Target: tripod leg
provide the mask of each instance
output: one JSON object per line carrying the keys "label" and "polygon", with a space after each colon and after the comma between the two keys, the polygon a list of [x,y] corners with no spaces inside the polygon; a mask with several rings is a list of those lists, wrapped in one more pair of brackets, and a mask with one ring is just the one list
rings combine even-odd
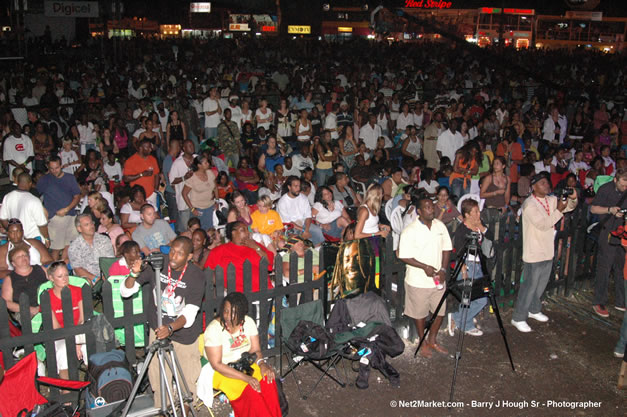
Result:
{"label": "tripod leg", "polygon": [[423,343],[426,339],[429,331],[439,312],[443,304],[450,292],[449,288],[447,287],[435,310],[432,314],[430,318],[426,323],[424,333],[414,353],[414,357],[416,357]]}
{"label": "tripod leg", "polygon": [[511,366],[513,372],[515,372],[515,368],[506,335],[506,333],[500,314],[492,286],[490,286],[489,293],[489,299],[492,307],[495,313],[500,330],[506,349],[509,359]]}
{"label": "tripod leg", "polygon": [[194,398],[192,393],[186,381],[179,361],[175,351],[172,350],[173,355],[173,359],[175,364],[182,384],[184,396],[185,401],[190,404],[190,411],[193,416],[196,417],[196,414],[193,406],[193,402]]}
{"label": "tripod leg", "polygon": [[154,355],[154,350],[150,350],[144,361],[142,369],[139,374],[124,408],[123,408],[121,416],[126,417],[138,392],[140,386],[142,381],[146,374],[150,363]]}
{"label": "tripod leg", "polygon": [[[460,308],[462,309],[460,334],[459,334],[456,348],[455,357],[454,373],[453,375],[450,394],[450,402],[453,402],[456,380],[459,362],[461,358],[461,354],[463,349],[463,344],[465,335],[466,327],[466,323],[470,306],[469,304],[465,305],[462,300],[462,304],[460,304]],[[468,303],[471,303],[469,294],[467,298],[463,295],[461,300],[467,299]]]}
{"label": "tripod leg", "polygon": [[[164,363],[165,359],[163,353],[160,349],[158,353],[159,364],[161,372],[162,378],[164,380],[164,384],[166,389],[167,395],[171,405],[174,417],[178,417],[176,412],[174,399],[170,383],[167,381],[166,374],[166,369]],[[162,403],[161,408],[164,412],[167,409],[166,404]],[[160,396],[164,397],[163,391]]]}
{"label": "tripod leg", "polygon": [[166,362],[172,373],[176,386],[176,393],[178,397],[181,409],[182,416],[187,417],[184,405],[185,405],[185,399],[182,394],[181,383],[180,385],[180,380],[177,369],[174,362],[174,351],[172,346],[169,352],[169,356],[167,355],[165,356]]}

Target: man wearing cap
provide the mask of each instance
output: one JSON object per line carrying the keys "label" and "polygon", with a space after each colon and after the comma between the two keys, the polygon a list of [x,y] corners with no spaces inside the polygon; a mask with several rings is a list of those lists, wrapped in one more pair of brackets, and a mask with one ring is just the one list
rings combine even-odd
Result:
{"label": "man wearing cap", "polygon": [[349,106],[346,101],[342,101],[339,106],[340,110],[337,114],[336,119],[338,127],[343,129],[347,126],[353,126],[354,122],[353,116],[349,110]]}
{"label": "man wearing cap", "polygon": [[532,318],[540,322],[546,322],[550,319],[541,312],[541,297],[548,283],[553,264],[555,232],[555,224],[562,219],[563,213],[573,211],[577,205],[577,193],[573,192],[565,199],[559,199],[554,196],[549,196],[551,189],[549,177],[546,173],[540,173],[531,178],[532,195],[525,200],[522,207],[523,241],[523,281],[520,287],[511,323],[520,331],[525,333],[532,331],[525,320]]}

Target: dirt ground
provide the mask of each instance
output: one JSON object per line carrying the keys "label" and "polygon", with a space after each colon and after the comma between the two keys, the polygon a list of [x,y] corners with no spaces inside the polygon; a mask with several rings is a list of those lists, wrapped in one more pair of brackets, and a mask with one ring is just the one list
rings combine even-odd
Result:
{"label": "dirt ground", "polygon": [[[614,358],[612,353],[617,340],[623,314],[612,308],[610,319],[602,319],[592,314],[589,294],[585,291],[568,298],[558,296],[547,299],[543,310],[550,318],[549,323],[528,322],[534,331],[527,334],[519,333],[510,323],[512,310],[502,314],[516,370],[512,372],[495,316],[485,312],[479,323],[485,334],[481,337],[466,336],[458,373],[454,400],[461,403],[455,408],[447,409],[446,404],[429,406],[428,402],[445,402],[449,400],[457,336],[451,338],[445,331],[439,333],[438,340],[449,351],[449,355],[435,354],[430,360],[413,356],[417,345],[406,341],[405,353],[389,361],[401,373],[401,388],[394,388],[375,370],[370,375],[370,387],[366,390],[359,390],[353,385],[357,374],[347,368],[350,385],[343,389],[329,380],[323,382],[308,400],[299,397],[293,377],[289,374],[284,383],[292,417],[409,416],[442,416],[455,415],[478,416],[626,416],[625,391],[617,391],[617,381],[621,360]],[[314,368],[308,365],[299,369],[297,376],[302,385],[309,387],[315,376]],[[216,402],[213,411],[216,417],[227,417],[231,406]],[[209,412],[204,408],[201,416],[210,416]]]}

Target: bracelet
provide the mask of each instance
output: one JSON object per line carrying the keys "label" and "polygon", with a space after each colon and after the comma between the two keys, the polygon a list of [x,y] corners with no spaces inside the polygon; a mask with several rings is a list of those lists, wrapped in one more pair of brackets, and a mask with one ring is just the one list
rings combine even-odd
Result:
{"label": "bracelet", "polygon": [[172,335],[174,331],[171,325],[167,325],[167,327],[170,333],[170,337]]}
{"label": "bracelet", "polygon": [[265,364],[265,358],[262,358],[258,359],[255,363],[258,367],[259,365],[259,363],[263,361]]}
{"label": "bracelet", "polygon": [[136,278],[140,275],[135,273],[131,270],[130,269],[129,276],[133,278]]}
{"label": "bracelet", "polygon": [[375,233],[373,233],[372,232],[371,237],[375,237]]}

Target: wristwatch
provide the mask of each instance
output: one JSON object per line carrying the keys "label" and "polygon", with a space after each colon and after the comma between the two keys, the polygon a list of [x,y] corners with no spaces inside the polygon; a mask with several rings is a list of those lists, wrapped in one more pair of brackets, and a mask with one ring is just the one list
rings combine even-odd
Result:
{"label": "wristwatch", "polygon": [[171,325],[167,325],[167,327],[170,333],[170,337],[172,335],[174,331]]}

